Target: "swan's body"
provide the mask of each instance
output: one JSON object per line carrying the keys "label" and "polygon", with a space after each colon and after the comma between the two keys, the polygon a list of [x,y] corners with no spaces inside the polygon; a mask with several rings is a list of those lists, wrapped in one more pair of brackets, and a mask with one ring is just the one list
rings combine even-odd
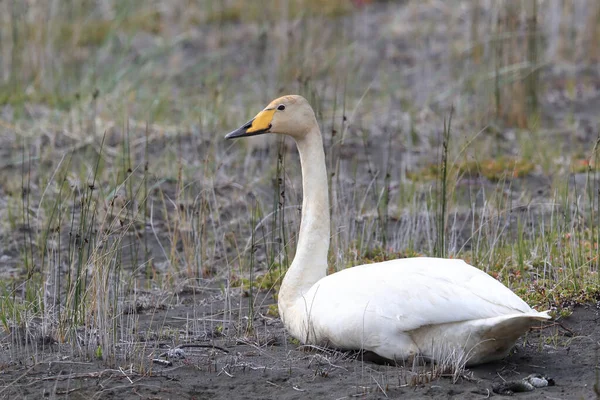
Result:
{"label": "swan's body", "polygon": [[285,96],[274,101],[251,121],[226,137],[231,138],[270,133],[288,134],[295,139],[300,154],[303,180],[303,199],[302,218],[296,255],[282,283],[278,303],[280,315],[288,332],[303,343],[333,346],[342,349],[368,350],[390,360],[401,360],[415,354],[437,361],[465,362],[471,365],[495,360],[505,356],[518,338],[537,321],[551,318],[547,313],[535,311],[505,286],[482,271],[460,260],[432,258],[409,258],[358,266],[326,276],[330,229],[328,191],[322,137],[312,109],[305,99],[299,96]]}

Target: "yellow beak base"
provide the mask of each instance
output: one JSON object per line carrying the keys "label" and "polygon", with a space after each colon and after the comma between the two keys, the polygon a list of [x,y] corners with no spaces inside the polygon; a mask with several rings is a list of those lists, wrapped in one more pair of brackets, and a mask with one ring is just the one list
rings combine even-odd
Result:
{"label": "yellow beak base", "polygon": [[236,130],[230,133],[225,136],[226,139],[230,139],[242,137],[247,137],[267,133],[271,127],[271,122],[276,109],[265,109],[256,115],[256,117]]}

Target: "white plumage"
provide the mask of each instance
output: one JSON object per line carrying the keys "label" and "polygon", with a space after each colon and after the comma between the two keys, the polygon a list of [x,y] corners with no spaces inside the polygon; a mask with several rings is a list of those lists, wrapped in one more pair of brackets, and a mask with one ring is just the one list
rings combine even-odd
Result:
{"label": "white plumage", "polygon": [[226,137],[231,138],[267,133],[287,134],[295,139],[300,154],[303,178],[303,212],[296,255],[282,283],[278,304],[281,317],[289,333],[303,343],[327,345],[342,349],[361,349],[371,351],[387,359],[399,361],[415,355],[438,361],[476,364],[503,358],[519,337],[538,321],[551,318],[546,312],[537,312],[502,284],[482,271],[460,260],[421,257],[394,260],[354,267],[326,276],[329,241],[329,201],[322,139],[312,108],[301,96],[285,96],[275,100],[252,120]]}
{"label": "white plumage", "polygon": [[526,331],[534,320],[547,317],[532,309],[509,289],[485,273],[459,260],[421,257],[402,259],[359,266],[341,271],[323,278],[313,285],[286,313],[294,316],[287,327],[293,336],[306,343],[328,344],[338,348],[370,350],[385,358],[400,360],[416,354],[429,358],[446,358],[453,354],[463,357],[470,365],[504,357],[519,336]]}

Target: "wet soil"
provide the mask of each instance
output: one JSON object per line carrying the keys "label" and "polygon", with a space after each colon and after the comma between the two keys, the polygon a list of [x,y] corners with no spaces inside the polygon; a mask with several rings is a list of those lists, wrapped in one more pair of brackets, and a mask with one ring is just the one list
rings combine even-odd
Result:
{"label": "wet soil", "polygon": [[[500,395],[493,392],[494,386],[510,381],[518,381],[532,374],[540,374],[553,380],[556,385],[515,394],[520,399],[592,399],[598,396],[598,365],[600,333],[600,306],[578,306],[570,316],[534,329],[520,341],[508,357],[502,361],[466,369],[460,375],[431,378],[433,365],[382,365],[363,360],[364,355],[300,346],[286,334],[279,319],[267,316],[271,296],[262,294],[255,298],[255,316],[251,333],[247,330],[248,320],[236,311],[222,309],[226,299],[219,292],[200,300],[197,296],[185,295],[179,298],[179,302],[164,309],[144,310],[138,314],[138,343],[128,344],[145,354],[145,362],[138,364],[116,363],[67,355],[69,351],[56,344],[45,344],[43,361],[30,366],[24,361],[4,361],[0,377],[1,395],[6,398],[65,398],[140,399],[302,399],[307,398],[340,399],[348,398],[483,399]],[[233,308],[247,315],[248,298],[234,296],[227,298]]]}

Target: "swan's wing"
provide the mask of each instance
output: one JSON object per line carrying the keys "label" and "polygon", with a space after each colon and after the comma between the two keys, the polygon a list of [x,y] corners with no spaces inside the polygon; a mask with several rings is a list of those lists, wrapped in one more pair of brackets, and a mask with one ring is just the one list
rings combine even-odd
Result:
{"label": "swan's wing", "polygon": [[319,281],[306,295],[305,300],[317,319],[326,318],[329,326],[350,326],[361,319],[369,324],[382,325],[404,332],[413,330],[424,326],[489,318],[504,315],[535,312],[515,294],[499,282],[485,273],[459,260],[427,258],[410,258],[360,266],[341,271]]}

